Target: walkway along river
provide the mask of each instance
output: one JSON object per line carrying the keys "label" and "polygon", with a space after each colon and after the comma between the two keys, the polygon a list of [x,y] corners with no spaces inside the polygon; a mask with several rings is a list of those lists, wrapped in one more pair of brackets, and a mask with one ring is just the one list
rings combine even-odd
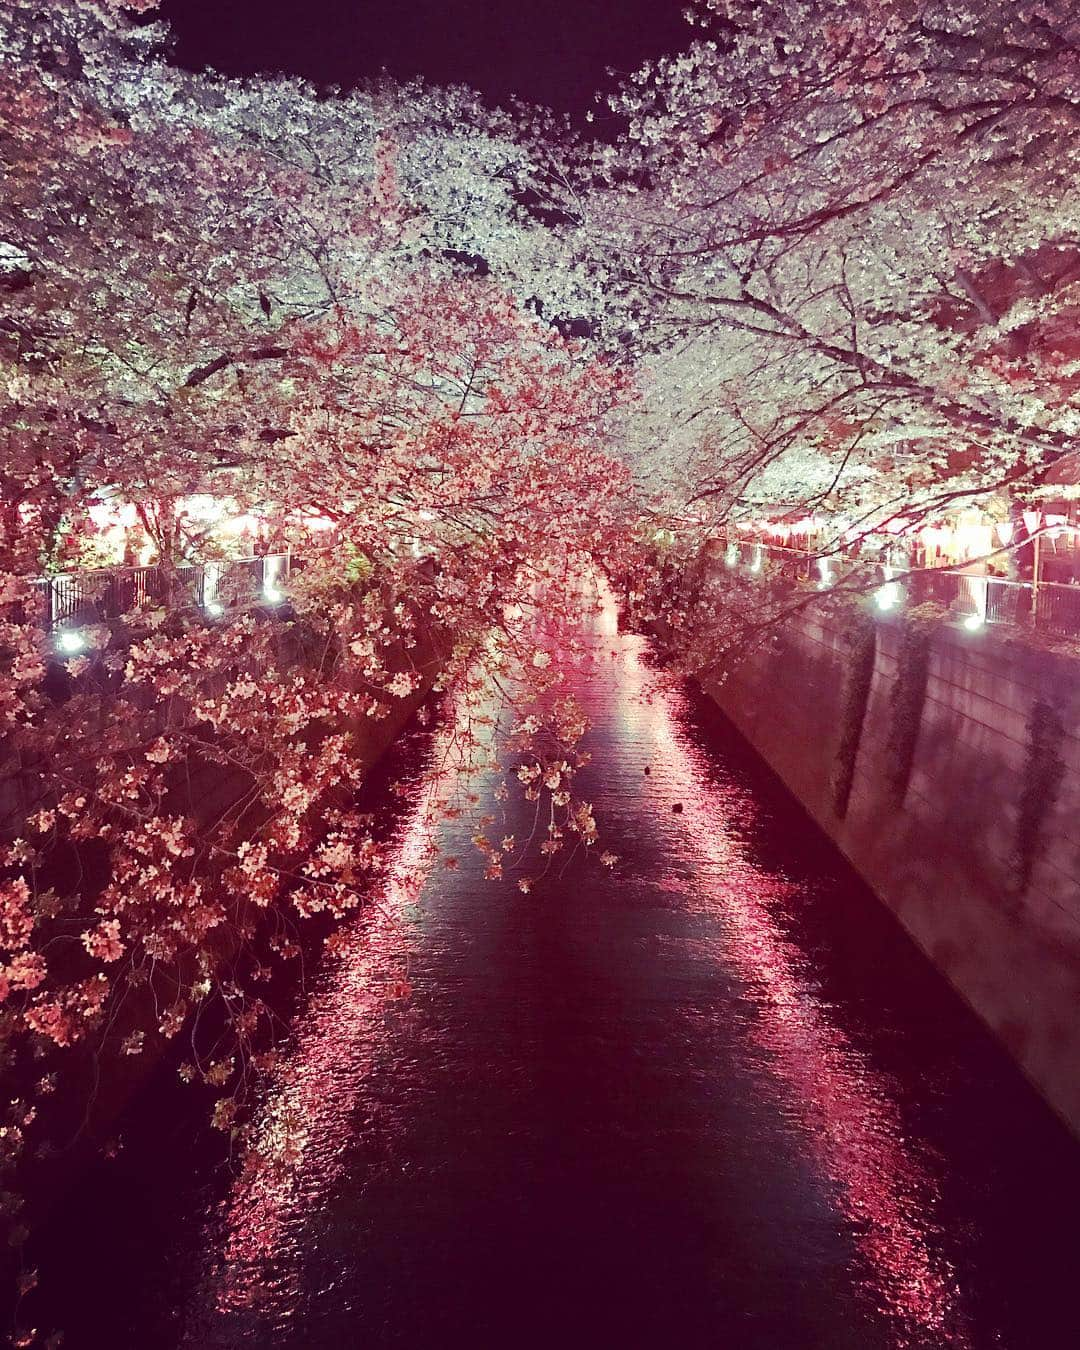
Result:
{"label": "walkway along river", "polygon": [[[73,1199],[55,1240],[52,1300],[72,1346],[407,1350],[676,1347],[683,1350],[884,1350],[888,1347],[1061,1350],[1080,1344],[1080,1308],[1074,1294],[1080,1243],[1080,1151],[902,931],[726,724],[691,693],[659,686],[645,643],[598,623],[592,664],[566,669],[593,721],[581,789],[595,804],[605,846],[621,856],[612,872],[580,856],[524,896],[510,882],[485,883],[468,818],[430,824],[420,772],[395,845],[405,863],[440,845],[419,892],[391,879],[377,909],[357,918],[340,950],[322,960],[294,1026],[290,1056],[263,1107],[263,1151],[290,1153],[274,1166],[239,1167],[225,1183],[175,1154],[177,1134],[132,1135],[113,1171]],[[513,797],[506,832],[528,835],[531,809]],[[485,806],[500,779],[488,771],[473,785]]]}

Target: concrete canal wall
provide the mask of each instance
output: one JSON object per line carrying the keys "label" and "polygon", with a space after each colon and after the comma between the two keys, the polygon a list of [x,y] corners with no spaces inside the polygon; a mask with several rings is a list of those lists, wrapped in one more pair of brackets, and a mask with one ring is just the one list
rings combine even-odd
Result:
{"label": "concrete canal wall", "polygon": [[925,630],[898,620],[872,622],[806,612],[720,680],[701,680],[717,703],[805,806],[945,975],[999,1037],[1032,1081],[1075,1132],[1080,1133],[1080,662],[981,631],[976,634],[940,625]]}

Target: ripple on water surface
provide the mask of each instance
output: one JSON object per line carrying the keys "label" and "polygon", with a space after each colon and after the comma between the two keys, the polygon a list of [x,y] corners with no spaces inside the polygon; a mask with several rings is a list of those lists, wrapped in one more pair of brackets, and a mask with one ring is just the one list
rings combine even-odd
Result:
{"label": "ripple on water surface", "polygon": [[[1062,1350],[1080,1343],[1080,1317],[1069,1294],[1080,1249],[1074,1217],[1080,1207],[1078,1150],[896,924],[718,716],[687,692],[658,683],[641,640],[616,636],[598,632],[591,660],[566,668],[593,721],[584,786],[619,863],[612,873],[578,858],[528,896],[482,881],[468,821],[438,819],[452,776],[419,786],[397,836],[397,863],[378,908],[356,918],[341,949],[323,961],[263,1114],[261,1144],[205,1227],[181,1339],[187,1350],[233,1346],[540,1347],[722,1347],[726,1350]],[[510,803],[506,832],[529,834],[523,803]],[[475,789],[488,799],[498,780],[480,775]],[[444,870],[443,854],[461,856],[460,871]],[[398,998],[405,964],[411,994]]]}

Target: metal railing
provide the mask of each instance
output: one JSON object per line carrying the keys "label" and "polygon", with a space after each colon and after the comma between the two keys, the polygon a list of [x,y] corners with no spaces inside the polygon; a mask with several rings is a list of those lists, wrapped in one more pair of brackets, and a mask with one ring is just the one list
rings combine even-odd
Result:
{"label": "metal railing", "polygon": [[1041,582],[1037,588],[1036,597],[1036,622],[1039,627],[1058,633],[1071,636],[1080,635],[1080,586]]}
{"label": "metal railing", "polygon": [[766,572],[789,579],[814,581],[824,591],[841,581],[869,589],[894,585],[907,605],[934,601],[964,620],[977,620],[981,624],[1030,624],[1042,631],[1067,636],[1080,636],[1080,577],[1076,585],[1041,581],[1037,584],[938,567],[914,571],[857,558],[816,554],[796,549],[744,540],[728,542],[722,558],[727,567],[757,574]]}
{"label": "metal railing", "polygon": [[116,620],[122,615],[142,607],[201,608],[216,614],[241,601],[261,599],[270,604],[283,599],[282,590],[298,560],[289,552],[284,552],[245,558],[181,564],[170,570],[158,566],[93,570],[60,574],[38,579],[34,584],[45,600],[47,627],[77,627]]}

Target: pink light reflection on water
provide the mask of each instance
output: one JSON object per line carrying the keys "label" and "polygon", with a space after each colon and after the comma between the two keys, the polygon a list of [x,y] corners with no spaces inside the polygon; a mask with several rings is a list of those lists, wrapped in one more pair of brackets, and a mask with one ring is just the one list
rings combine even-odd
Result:
{"label": "pink light reflection on water", "polygon": [[683,807],[672,819],[707,865],[694,872],[693,888],[726,923],[717,955],[751,988],[758,1015],[753,1034],[776,1078],[782,1107],[810,1144],[815,1165],[833,1186],[835,1200],[851,1227],[868,1275],[867,1295],[892,1319],[897,1347],[932,1344],[957,1350],[972,1346],[951,1265],[934,1251],[926,1215],[932,1211],[937,1189],[932,1175],[904,1142],[903,1120],[886,1082],[829,1016],[800,969],[805,959],[769,909],[791,891],[779,877],[770,884],[760,871],[743,863],[740,844],[731,838],[732,788],[725,786],[723,799],[707,780],[697,751],[677,717],[679,694],[651,688],[656,678],[642,663],[636,643],[622,643],[622,694],[640,704],[639,723],[648,729],[664,772],[652,780],[655,790]]}
{"label": "pink light reflection on water", "polygon": [[455,715],[449,714],[435,741],[430,766],[391,857],[377,903],[340,932],[338,949],[324,960],[319,987],[296,1026],[295,1036],[268,1092],[256,1138],[224,1205],[224,1233],[216,1266],[210,1274],[212,1302],[219,1313],[250,1309],[271,1299],[285,1312],[303,1293],[303,1262],[289,1258],[302,1240],[302,1226],[334,1190],[356,1128],[354,1113],[357,1091],[376,1063],[385,1029],[381,1023],[404,973],[410,939],[408,910],[418,898],[437,856],[436,840],[444,807],[463,782]]}

